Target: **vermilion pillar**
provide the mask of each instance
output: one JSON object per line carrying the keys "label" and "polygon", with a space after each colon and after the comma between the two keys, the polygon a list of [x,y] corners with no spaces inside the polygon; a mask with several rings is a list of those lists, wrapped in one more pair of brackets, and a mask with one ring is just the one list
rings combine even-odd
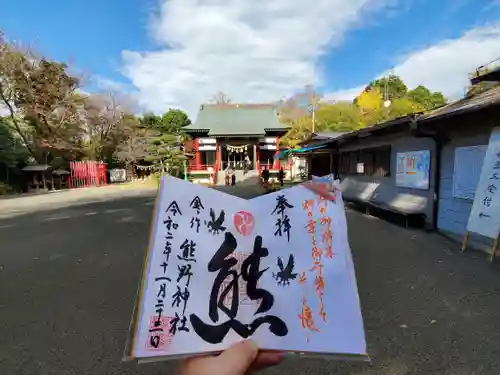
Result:
{"label": "vermilion pillar", "polygon": [[[280,138],[278,137],[276,137],[276,151],[275,155],[278,156],[279,152],[280,152],[280,145],[279,147]],[[273,169],[280,169],[280,161],[278,157],[275,160],[273,164],[274,164]]]}
{"label": "vermilion pillar", "polygon": [[201,169],[201,157],[199,149],[199,139],[197,138],[196,137],[194,142],[195,156],[195,168],[197,169]]}
{"label": "vermilion pillar", "polygon": [[220,145],[218,144],[216,144],[216,158],[215,163],[216,161],[215,168],[215,169],[217,173],[220,169],[220,164],[221,154]]}

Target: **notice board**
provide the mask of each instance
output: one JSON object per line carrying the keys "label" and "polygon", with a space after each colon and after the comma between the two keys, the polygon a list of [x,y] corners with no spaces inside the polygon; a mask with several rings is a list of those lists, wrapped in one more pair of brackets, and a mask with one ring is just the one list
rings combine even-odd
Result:
{"label": "notice board", "polygon": [[429,189],[430,179],[430,150],[420,150],[422,151],[417,151],[397,153],[396,186],[403,187],[426,190]]}
{"label": "notice board", "polygon": [[453,178],[453,197],[468,200],[473,200],[476,192],[487,148],[487,145],[477,145],[479,146],[459,147],[455,148]]}

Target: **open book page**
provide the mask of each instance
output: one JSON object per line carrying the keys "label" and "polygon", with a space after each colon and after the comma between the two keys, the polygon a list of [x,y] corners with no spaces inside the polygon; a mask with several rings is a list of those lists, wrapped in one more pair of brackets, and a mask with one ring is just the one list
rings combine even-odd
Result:
{"label": "open book page", "polygon": [[344,208],[340,199],[330,202],[301,186],[287,189],[248,201],[171,177],[162,180],[158,198],[151,242],[138,301],[137,320],[133,327],[130,357],[144,358],[188,355],[222,350],[233,343],[249,338],[255,339],[261,348],[291,351],[353,355],[366,355],[366,346],[353,266],[348,243]]}

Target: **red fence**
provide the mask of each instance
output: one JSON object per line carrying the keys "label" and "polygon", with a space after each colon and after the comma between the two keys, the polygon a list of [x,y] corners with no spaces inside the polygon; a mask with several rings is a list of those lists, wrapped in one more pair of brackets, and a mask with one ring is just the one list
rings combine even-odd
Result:
{"label": "red fence", "polygon": [[105,185],[108,183],[106,175],[107,166],[104,162],[84,161],[74,161],[70,163],[70,170],[71,174],[69,180],[69,188],[76,188],[92,186],[98,186]]}

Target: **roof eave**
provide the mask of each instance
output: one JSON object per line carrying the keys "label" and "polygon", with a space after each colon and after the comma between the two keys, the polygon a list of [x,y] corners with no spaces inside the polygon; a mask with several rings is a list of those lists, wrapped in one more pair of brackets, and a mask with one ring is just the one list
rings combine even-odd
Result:
{"label": "roof eave", "polygon": [[461,115],[467,113],[480,111],[480,110],[496,106],[500,106],[500,101],[489,102],[474,106],[459,109],[452,111],[446,112],[432,116],[424,117],[418,120],[419,123],[427,123],[439,120],[450,117]]}
{"label": "roof eave", "polygon": [[471,84],[475,85],[481,82],[500,82],[500,68],[498,68],[484,74],[479,75],[470,79]]}
{"label": "roof eave", "polygon": [[209,132],[210,130],[211,129],[199,128],[184,128],[184,131],[188,133],[191,132],[195,132],[199,133],[200,132]]}
{"label": "roof eave", "polygon": [[209,133],[209,136],[214,137],[229,137],[233,138],[246,137],[260,137],[265,136],[265,133],[240,133],[234,134],[220,133],[212,134],[214,133]]}
{"label": "roof eave", "polygon": [[395,131],[397,127],[404,125],[409,124],[415,120],[420,113],[410,115],[399,118],[383,123],[375,125],[370,127],[347,133],[336,138],[324,141],[325,142],[321,144],[333,144],[337,142],[347,140],[361,138],[365,138],[374,134],[375,133],[391,132]]}
{"label": "roof eave", "polygon": [[277,128],[265,128],[263,129],[267,132],[278,131],[282,131],[287,132],[292,127],[279,127],[281,128],[275,127]]}

